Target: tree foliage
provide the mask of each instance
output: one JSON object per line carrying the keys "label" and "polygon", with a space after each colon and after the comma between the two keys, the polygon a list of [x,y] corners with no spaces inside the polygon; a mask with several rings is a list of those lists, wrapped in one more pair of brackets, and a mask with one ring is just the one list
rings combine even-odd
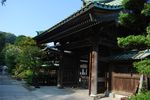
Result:
{"label": "tree foliage", "polygon": [[133,35],[130,35],[126,37],[121,37],[116,39],[118,39],[118,43],[119,47],[123,48],[132,49],[141,49],[145,48],[150,47],[150,36],[149,35],[145,36],[143,35],[135,35],[137,36]]}
{"label": "tree foliage", "polygon": [[145,3],[144,8],[144,9],[140,12],[146,16],[150,16],[150,4],[146,4]]}
{"label": "tree foliage", "polygon": [[39,57],[40,59],[41,52],[39,48],[35,46],[25,46],[27,47],[23,47],[21,48],[22,52],[23,53],[19,54],[17,60],[19,64],[21,64],[26,67],[30,68],[30,69],[37,66],[39,67],[40,66],[40,62]]}
{"label": "tree foliage", "polygon": [[15,67],[15,66],[17,63],[16,58],[17,60],[18,53],[19,55],[21,51],[20,48],[19,48],[16,46],[12,44],[7,44],[5,48],[4,48],[2,52],[4,56],[4,59],[5,63],[8,67],[10,72],[12,72],[12,71]]}
{"label": "tree foliage", "polygon": [[146,31],[148,34],[149,36],[150,34],[150,24],[148,27],[147,25]]}
{"label": "tree foliage", "polygon": [[123,4],[124,9],[127,9],[131,11],[136,14],[140,14],[140,13],[144,6],[144,3],[148,0],[123,0],[122,4]]}
{"label": "tree foliage", "polygon": [[[150,22],[146,22],[150,19],[149,13],[150,9],[150,4],[145,4],[146,0],[125,0],[123,1],[124,7],[127,11],[127,12],[120,14],[119,20],[122,26],[123,25],[129,27],[130,29],[134,27],[140,30],[137,30],[142,34],[138,35],[132,35],[132,34],[126,37],[122,37],[118,38],[118,43],[119,47],[123,48],[134,49],[140,49],[149,48],[150,46],[150,25],[146,24],[149,23],[150,23]],[[150,74],[150,60],[148,59],[144,60],[142,60],[138,62],[135,62],[134,65],[139,73],[144,74]],[[143,16],[143,20],[138,19],[141,18],[142,18]]]}
{"label": "tree foliage", "polygon": [[18,36],[16,39],[15,43],[13,44],[8,44],[5,48],[4,50],[3,48],[3,52],[5,56],[5,60],[9,69],[11,70],[9,71],[17,77],[20,78],[31,78],[31,76],[35,73],[33,73],[36,68],[37,67],[41,66],[42,62],[40,59],[41,55],[42,55],[42,51],[36,46],[36,43],[32,38],[24,36]]}
{"label": "tree foliage", "polygon": [[150,59],[144,59],[146,60],[142,60],[138,62],[134,62],[134,64],[133,64],[135,68],[136,68],[139,73],[147,75],[150,75]]}
{"label": "tree foliage", "polygon": [[[150,21],[150,15],[149,17],[150,11],[150,4],[146,4],[146,1],[148,0],[123,0],[123,4],[125,11],[121,13],[120,12],[119,20],[120,24],[134,31],[135,33],[134,29],[139,34],[133,33],[137,35],[130,34],[129,36],[123,37],[118,38],[118,43],[119,47],[127,49],[146,49],[150,47],[150,25],[149,27]],[[148,75],[150,75],[150,59],[145,59],[133,63],[133,64],[137,71],[138,72],[141,74]],[[128,100],[148,100],[150,99],[149,94],[150,96],[150,92],[145,92],[147,93],[141,93],[135,96],[133,96]]]}
{"label": "tree foliage", "polygon": [[138,49],[150,47],[150,25],[146,27],[146,33],[143,34],[145,35],[130,35],[126,37],[119,37],[117,38],[118,42],[118,46],[122,48],[134,49]]}
{"label": "tree foliage", "polygon": [[16,38],[15,45],[23,47],[22,46],[24,47],[27,46],[36,46],[36,43],[32,38],[24,36],[25,35],[20,35],[22,36],[19,36]]}
{"label": "tree foliage", "polygon": [[17,37],[13,34],[5,32],[1,32],[0,30],[0,51],[4,48],[7,43],[9,43],[13,44],[16,38]]}
{"label": "tree foliage", "polygon": [[[147,0],[123,0],[123,6],[125,10],[125,11],[120,13],[119,20],[120,24],[131,29],[136,30],[137,33],[138,30],[138,34],[136,35],[132,35],[131,33],[131,35],[126,37],[122,37],[118,38],[118,43],[119,47],[124,48],[128,48],[133,49],[137,48],[138,50],[138,48],[149,47],[150,45],[150,26],[148,26],[150,22],[149,11],[150,13],[150,4],[146,4]],[[135,34],[136,34],[136,33],[132,33]],[[139,34],[140,32],[140,36]]]}
{"label": "tree foliage", "polygon": [[18,55],[17,60],[17,62],[23,65],[23,66],[31,68],[37,66],[37,64],[39,64],[38,60],[41,54],[40,47],[39,49],[36,45],[36,43],[32,38],[23,36],[19,36],[19,38],[18,36],[15,42],[15,45],[19,47],[20,48],[22,52]]}
{"label": "tree foliage", "polygon": [[0,32],[0,65],[4,65],[5,63],[5,56],[2,51],[3,49],[8,43],[13,44],[16,38],[17,37],[13,34],[4,32]]}
{"label": "tree foliage", "polygon": [[135,25],[136,20],[136,16],[135,18],[134,14],[124,13],[120,13],[119,18],[120,24],[126,26],[129,24],[132,26]]}
{"label": "tree foliage", "polygon": [[120,24],[126,27],[131,29],[132,28],[133,30],[137,30],[137,31],[141,32],[145,31],[145,29],[149,22],[148,21],[147,17],[143,14],[140,12],[144,12],[143,13],[147,11],[148,10],[143,10],[145,7],[145,9],[148,7],[146,6],[145,5],[145,4],[147,0],[123,0],[123,6],[125,10],[124,11],[120,13],[119,20]]}

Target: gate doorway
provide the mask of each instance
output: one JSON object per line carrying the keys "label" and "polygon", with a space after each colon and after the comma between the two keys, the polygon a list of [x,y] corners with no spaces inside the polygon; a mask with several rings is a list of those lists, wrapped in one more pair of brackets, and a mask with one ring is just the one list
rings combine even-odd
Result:
{"label": "gate doorway", "polygon": [[103,93],[107,90],[109,86],[108,87],[109,83],[108,85],[109,74],[108,71],[108,67],[107,63],[101,62],[99,62],[98,71],[98,88],[97,92],[99,93]]}

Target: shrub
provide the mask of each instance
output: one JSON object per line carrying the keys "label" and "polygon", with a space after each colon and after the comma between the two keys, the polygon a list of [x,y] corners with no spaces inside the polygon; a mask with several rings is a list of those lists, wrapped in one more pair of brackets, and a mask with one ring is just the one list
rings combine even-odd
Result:
{"label": "shrub", "polygon": [[150,91],[146,92],[140,93],[136,95],[131,97],[132,98],[128,98],[128,100],[150,100]]}
{"label": "shrub", "polygon": [[32,82],[34,75],[33,71],[31,70],[26,70],[26,79],[25,79],[28,84],[32,84],[34,82]]}

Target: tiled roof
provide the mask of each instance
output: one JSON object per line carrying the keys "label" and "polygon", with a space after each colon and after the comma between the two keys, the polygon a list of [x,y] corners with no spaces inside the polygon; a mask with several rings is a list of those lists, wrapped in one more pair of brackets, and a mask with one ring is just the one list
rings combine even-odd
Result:
{"label": "tiled roof", "polygon": [[131,58],[133,59],[143,59],[148,57],[149,55],[150,57],[150,49],[145,49],[147,50],[140,51],[135,55]]}
{"label": "tiled roof", "polygon": [[150,55],[150,49],[145,49],[147,50],[137,51],[132,51],[124,52],[114,55],[110,56],[109,59],[112,60],[118,60],[116,61],[121,60],[138,60],[148,58]]}
{"label": "tiled roof", "polygon": [[93,3],[98,7],[99,7],[103,9],[111,10],[120,9],[122,8],[122,1],[124,0],[85,0],[86,4],[86,6],[92,3]]}

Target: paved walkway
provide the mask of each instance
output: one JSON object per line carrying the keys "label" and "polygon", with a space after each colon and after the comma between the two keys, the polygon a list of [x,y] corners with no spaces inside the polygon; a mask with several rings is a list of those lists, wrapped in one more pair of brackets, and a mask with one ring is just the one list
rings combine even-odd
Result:
{"label": "paved walkway", "polygon": [[12,79],[9,76],[5,75],[0,75],[0,100],[93,100],[92,98],[88,96],[88,91],[86,90],[82,90],[66,88],[64,89],[59,89],[56,87],[42,87],[38,89],[33,89],[32,91],[25,88],[22,84],[22,83]]}
{"label": "paved walkway", "polygon": [[30,94],[30,92],[23,87],[22,86],[20,83],[21,82],[18,82],[14,80],[13,80],[9,77],[5,75],[0,75],[0,100],[38,100],[35,95]]}
{"label": "paved walkway", "polygon": [[[0,73],[0,100],[93,100],[93,98],[88,96],[88,90],[76,89],[67,88],[63,89],[59,89],[56,87],[49,86],[41,87],[38,89],[34,89],[32,90],[25,88],[21,82],[14,80],[7,75],[1,75]],[[115,100],[117,99],[107,98],[103,98],[101,99],[98,100]]]}

